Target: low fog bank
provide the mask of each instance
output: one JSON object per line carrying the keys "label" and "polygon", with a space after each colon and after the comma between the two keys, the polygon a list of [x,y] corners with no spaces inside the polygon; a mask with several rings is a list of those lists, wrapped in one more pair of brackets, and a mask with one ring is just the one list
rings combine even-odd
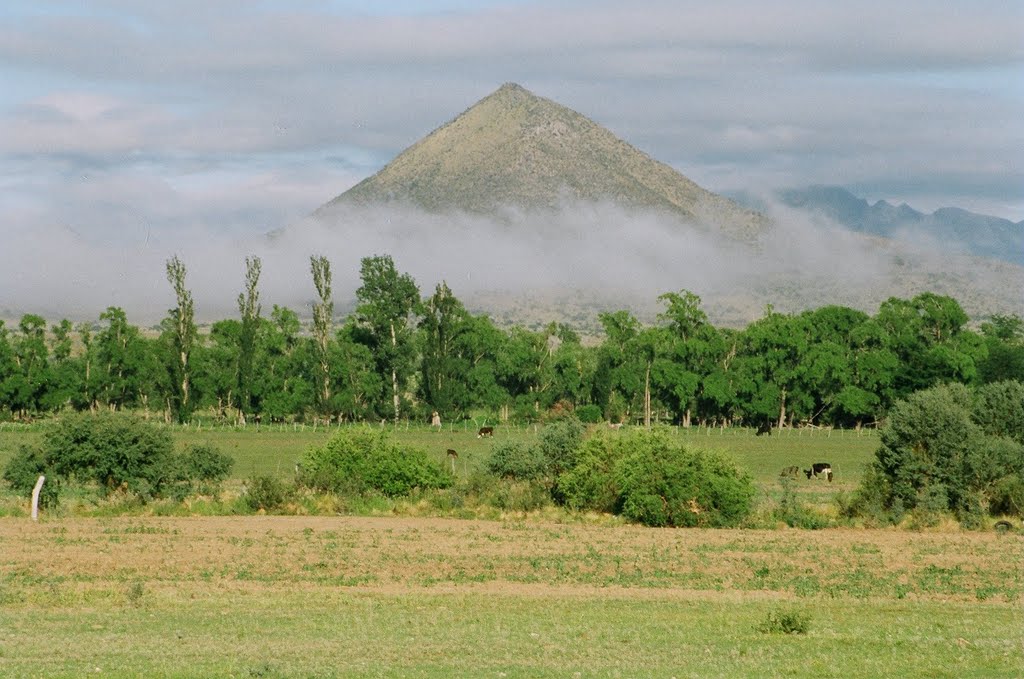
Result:
{"label": "low fog bank", "polygon": [[195,298],[197,319],[207,321],[237,316],[235,301],[243,285],[245,256],[262,258],[261,299],[266,316],[273,304],[288,306],[307,317],[315,294],[309,269],[310,254],[326,255],[332,264],[334,299],[339,313],[351,308],[359,281],[360,258],[376,254],[391,254],[398,268],[413,275],[424,297],[443,279],[471,309],[488,312],[503,322],[554,320],[593,325],[597,311],[629,308],[646,320],[653,320],[660,293],[688,289],[701,296],[714,323],[740,326],[760,316],[767,302],[786,313],[833,303],[874,311],[889,296],[909,297],[927,289],[956,297],[972,316],[1023,312],[1024,268],[990,260],[943,254],[938,243],[911,244],[866,237],[790,208],[773,205],[769,211],[775,225],[753,247],[725,241],[704,228],[661,215],[632,212],[607,204],[572,204],[555,213],[505,212],[495,219],[466,214],[436,215],[405,208],[340,207],[321,218],[308,218],[270,235],[225,233],[200,225],[125,243],[107,237],[90,239],[61,227],[6,230],[0,260],[0,317],[14,318],[28,311],[53,319],[94,320],[106,306],[123,306],[133,323],[155,325],[175,303],[165,272],[166,260],[177,253],[188,269],[187,283]]}

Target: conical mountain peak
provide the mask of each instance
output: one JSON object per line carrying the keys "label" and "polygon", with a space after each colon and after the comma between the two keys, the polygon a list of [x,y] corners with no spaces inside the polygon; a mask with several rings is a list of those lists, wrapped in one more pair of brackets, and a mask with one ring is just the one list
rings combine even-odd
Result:
{"label": "conical mountain peak", "polygon": [[375,205],[398,202],[434,212],[462,212],[491,214],[509,207],[529,211],[562,209],[574,202],[611,203],[627,208],[668,213],[689,221],[715,227],[732,237],[747,240],[764,226],[766,218],[705,190],[665,164],[656,161],[620,139],[605,128],[573,110],[535,94],[510,81],[397,156],[389,165],[316,211],[319,217],[330,213],[332,206],[346,204]]}

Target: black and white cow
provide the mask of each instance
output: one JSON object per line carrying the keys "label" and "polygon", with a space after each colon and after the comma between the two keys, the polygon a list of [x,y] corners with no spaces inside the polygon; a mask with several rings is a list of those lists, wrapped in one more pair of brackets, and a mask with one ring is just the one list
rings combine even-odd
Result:
{"label": "black and white cow", "polygon": [[811,469],[807,469],[803,470],[808,479],[815,478],[819,478],[824,475],[830,483],[833,479],[833,471],[830,463],[820,463],[813,463]]}

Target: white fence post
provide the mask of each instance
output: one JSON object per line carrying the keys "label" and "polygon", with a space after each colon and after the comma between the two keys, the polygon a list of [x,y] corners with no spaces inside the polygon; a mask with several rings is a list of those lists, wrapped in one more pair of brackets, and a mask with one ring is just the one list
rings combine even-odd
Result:
{"label": "white fence post", "polygon": [[33,521],[38,521],[38,510],[39,496],[45,479],[45,475],[40,475],[33,489],[32,498],[31,517]]}

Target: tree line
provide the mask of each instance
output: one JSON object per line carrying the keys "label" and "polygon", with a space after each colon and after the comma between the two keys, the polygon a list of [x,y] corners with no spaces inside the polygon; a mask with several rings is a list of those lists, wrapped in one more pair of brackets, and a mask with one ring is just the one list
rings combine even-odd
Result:
{"label": "tree line", "polygon": [[927,292],[910,299],[889,298],[874,315],[843,306],[829,306],[794,314],[779,313],[769,305],[762,317],[740,330],[711,325],[697,295],[684,290],[660,295],[662,310],[654,324],[645,325],[627,310],[600,313],[604,340],[588,347],[570,326],[554,322],[538,332],[520,327],[500,328],[486,315],[469,313],[444,281],[425,297],[412,277],[398,271],[389,255],[363,258],[355,311],[341,320],[334,315],[330,261],[315,255],[309,263],[317,300],[312,306],[312,323],[304,324],[295,310],[276,305],[264,316],[259,294],[260,258],[246,258],[246,276],[238,297],[238,317],[215,321],[207,333],[198,333],[185,265],[175,256],[165,270],[176,300],[154,337],[146,336],[119,307],[108,307],[95,322],[73,324],[65,319],[51,326],[40,315],[26,314],[13,329],[0,322],[0,419],[24,419],[67,410],[137,410],[187,423],[197,410],[212,411],[227,422],[290,421],[323,418],[339,421],[428,420],[435,410],[449,422],[477,414],[496,420],[533,421],[553,412],[574,411],[583,421],[667,421],[682,424],[761,424],[859,427],[882,419],[894,403],[916,391],[947,383],[974,385],[1024,378],[1024,321],[1016,316],[994,316],[974,330],[956,299]]}

